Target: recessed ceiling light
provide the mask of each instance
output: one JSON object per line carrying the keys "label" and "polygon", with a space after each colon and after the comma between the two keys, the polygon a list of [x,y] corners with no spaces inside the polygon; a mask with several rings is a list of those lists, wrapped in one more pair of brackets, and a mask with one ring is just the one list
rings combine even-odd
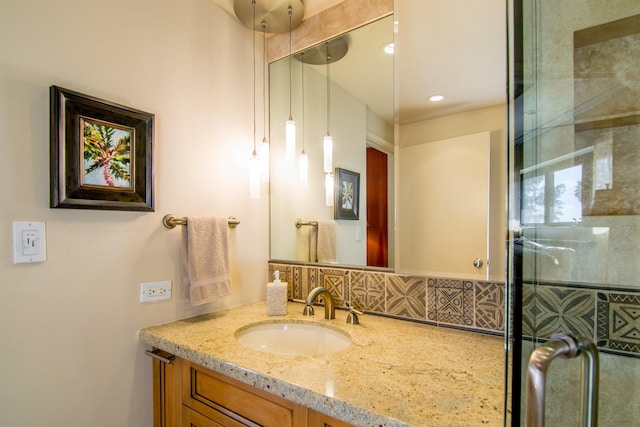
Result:
{"label": "recessed ceiling light", "polygon": [[394,42],[390,42],[386,44],[385,44],[382,49],[384,53],[390,55],[394,54]]}
{"label": "recessed ceiling light", "polygon": [[429,100],[433,102],[439,102],[443,100],[444,98],[444,96],[442,95],[434,95],[430,97],[429,96]]}

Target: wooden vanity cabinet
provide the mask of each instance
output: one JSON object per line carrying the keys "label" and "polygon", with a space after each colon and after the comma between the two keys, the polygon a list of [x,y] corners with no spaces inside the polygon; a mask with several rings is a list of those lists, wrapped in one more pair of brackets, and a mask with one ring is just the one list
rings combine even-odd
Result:
{"label": "wooden vanity cabinet", "polygon": [[168,364],[156,359],[153,360],[153,377],[154,427],[238,427],[242,426],[287,427],[352,427],[351,425],[312,410],[276,395],[269,393],[193,363],[176,357]]}

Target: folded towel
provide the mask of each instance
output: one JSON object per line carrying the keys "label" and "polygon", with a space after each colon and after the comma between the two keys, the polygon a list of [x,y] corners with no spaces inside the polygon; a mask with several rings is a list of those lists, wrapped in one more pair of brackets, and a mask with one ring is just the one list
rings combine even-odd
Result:
{"label": "folded towel", "polygon": [[309,238],[310,245],[309,249],[310,259],[311,262],[332,262],[336,261],[336,238],[335,223],[332,221],[325,221],[317,220],[317,227],[311,227]]}
{"label": "folded towel", "polygon": [[192,305],[198,305],[206,303],[231,293],[231,284],[229,262],[228,229],[228,223],[226,218],[218,217],[187,217],[187,223],[182,232],[182,252],[183,286],[187,288],[189,299]]}

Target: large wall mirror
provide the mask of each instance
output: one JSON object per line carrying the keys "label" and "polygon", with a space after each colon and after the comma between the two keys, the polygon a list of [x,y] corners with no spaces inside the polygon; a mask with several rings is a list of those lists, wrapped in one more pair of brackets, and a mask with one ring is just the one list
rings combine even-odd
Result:
{"label": "large wall mirror", "polygon": [[[506,28],[504,2],[496,0],[433,2],[405,0],[395,3],[395,13],[274,61],[269,66],[271,169],[270,176],[271,260],[384,268],[401,273],[504,280],[504,258],[506,142]],[[344,170],[359,175],[359,202],[357,218],[336,217],[336,206],[327,206],[323,154],[323,139],[328,132],[333,138],[333,171]],[[333,224],[336,236],[334,258],[323,259],[314,251],[323,231],[314,224]],[[295,155],[287,161],[285,146],[285,122],[291,113],[297,125]],[[299,156],[303,148],[309,159],[307,188],[299,179]],[[384,55],[383,47],[394,40],[395,55]],[[333,54],[333,43],[346,43],[346,52]],[[445,95],[440,104],[427,100],[432,95]],[[333,191],[343,191],[340,181]],[[326,50],[332,58],[327,66]],[[295,227],[299,219],[304,225]]]}

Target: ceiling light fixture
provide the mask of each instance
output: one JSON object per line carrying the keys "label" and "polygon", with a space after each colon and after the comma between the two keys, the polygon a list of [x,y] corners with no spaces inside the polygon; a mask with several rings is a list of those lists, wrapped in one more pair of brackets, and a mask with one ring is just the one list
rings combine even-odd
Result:
{"label": "ceiling light fixture", "polygon": [[443,95],[432,95],[434,96],[430,96],[429,99],[432,102],[439,102],[445,99]]}
{"label": "ceiling light fixture", "polygon": [[292,116],[292,31],[291,22],[293,13],[293,9],[290,7],[288,8],[289,22],[289,98],[289,117],[285,124],[285,145],[286,159],[291,162],[294,158],[295,152],[296,124]]}

